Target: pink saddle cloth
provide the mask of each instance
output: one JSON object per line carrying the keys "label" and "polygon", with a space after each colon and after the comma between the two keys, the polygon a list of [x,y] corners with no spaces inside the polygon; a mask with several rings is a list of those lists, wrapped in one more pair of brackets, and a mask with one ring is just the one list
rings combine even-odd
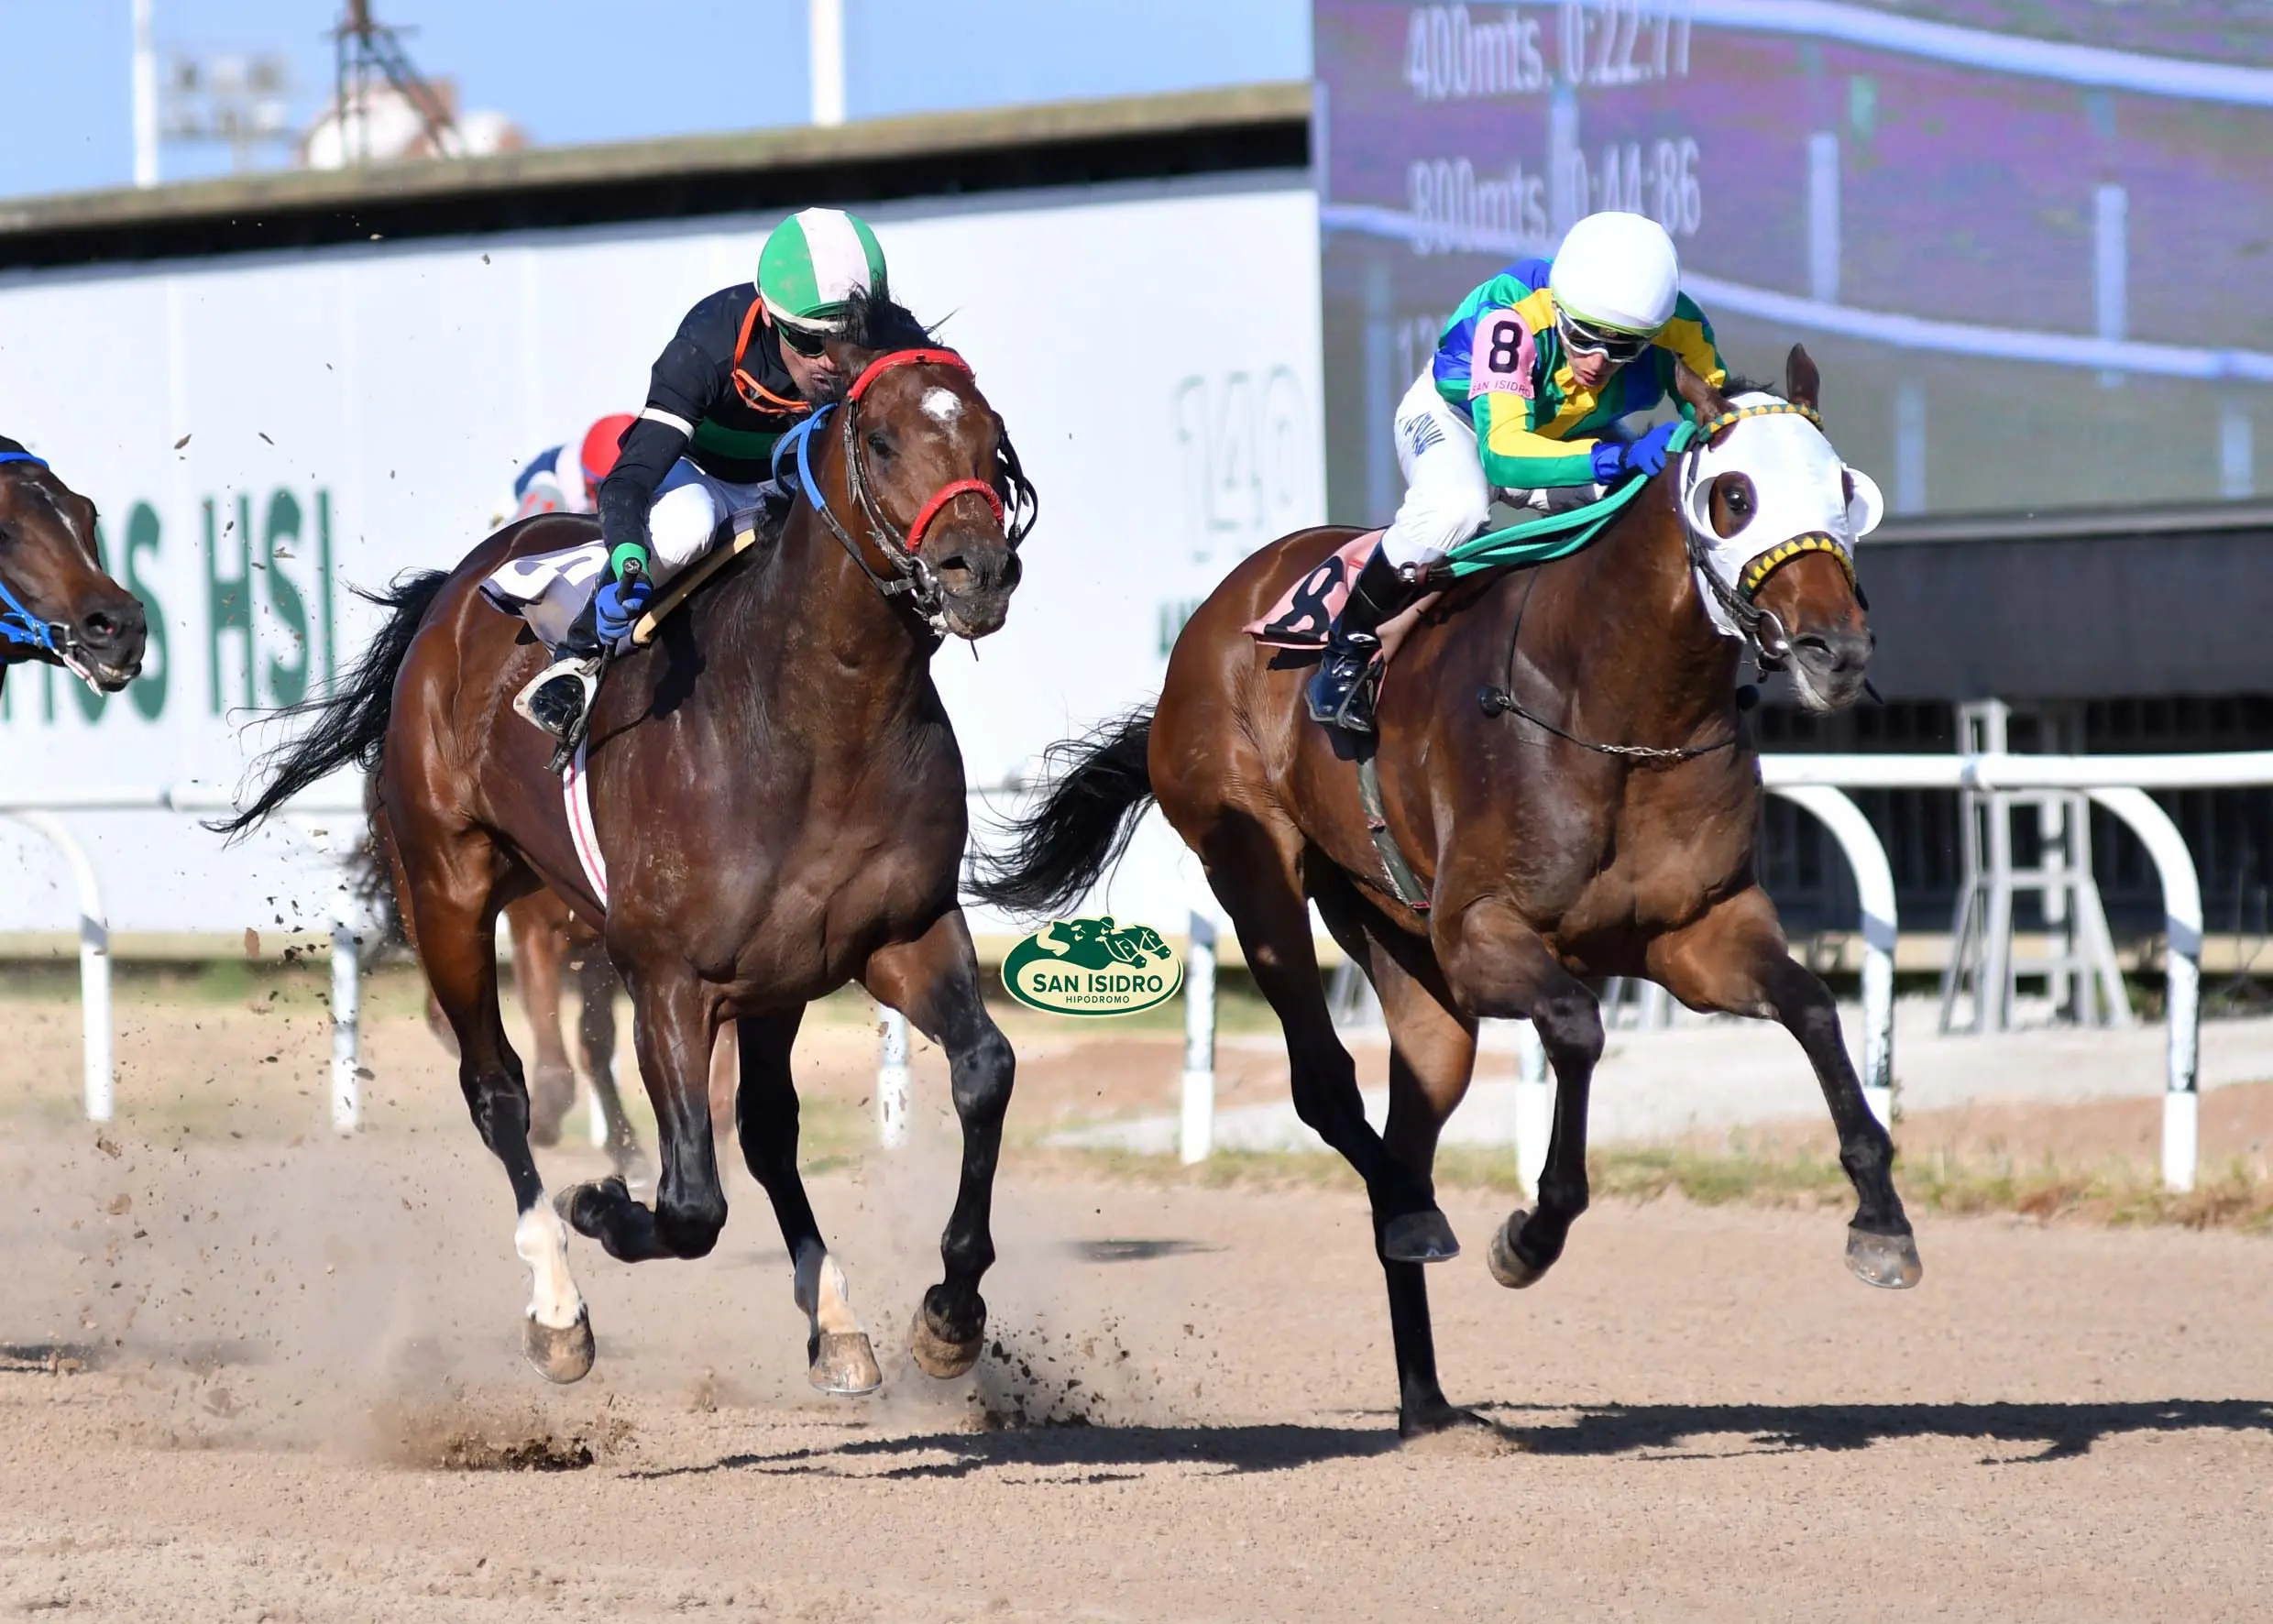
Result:
{"label": "pink saddle cloth", "polygon": [[[1266,646],[1299,651],[1317,651],[1323,647],[1334,618],[1340,613],[1355,580],[1384,532],[1376,529],[1353,537],[1291,587],[1266,615],[1242,628],[1246,633]],[[1382,665],[1387,668],[1409,631],[1443,594],[1433,592],[1422,597],[1379,627]]]}
{"label": "pink saddle cloth", "polygon": [[1385,532],[1376,529],[1353,537],[1290,587],[1267,614],[1242,628],[1249,636],[1268,646],[1300,650],[1323,648],[1334,618],[1340,613],[1358,572]]}

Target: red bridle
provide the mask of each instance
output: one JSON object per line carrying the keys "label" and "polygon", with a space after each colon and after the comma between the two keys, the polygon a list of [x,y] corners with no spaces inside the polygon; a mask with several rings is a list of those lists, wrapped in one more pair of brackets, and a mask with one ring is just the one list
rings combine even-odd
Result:
{"label": "red bridle", "polygon": [[[1005,507],[1000,494],[990,482],[977,478],[964,478],[943,485],[922,505],[908,530],[906,547],[911,553],[920,548],[927,528],[950,502],[964,494],[978,494],[985,499],[999,528],[1005,524]],[[885,353],[873,359],[856,379],[846,394],[848,427],[851,417],[851,409],[880,374],[900,366],[919,365],[944,366],[973,377],[970,365],[956,352],[940,348],[911,348]]]}

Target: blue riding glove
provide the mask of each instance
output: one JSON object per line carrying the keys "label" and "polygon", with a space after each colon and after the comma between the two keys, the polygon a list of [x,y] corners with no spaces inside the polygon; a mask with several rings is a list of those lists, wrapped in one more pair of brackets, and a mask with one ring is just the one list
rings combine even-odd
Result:
{"label": "blue riding glove", "polygon": [[1606,439],[1598,443],[1591,455],[1595,482],[1612,486],[1630,475],[1653,476],[1663,471],[1670,457],[1669,444],[1679,425],[1675,422],[1655,425],[1631,444]]}
{"label": "blue riding glove", "polygon": [[653,595],[653,583],[643,575],[629,582],[610,580],[598,588],[594,599],[596,630],[603,641],[612,644],[628,637],[640,616],[643,613]]}

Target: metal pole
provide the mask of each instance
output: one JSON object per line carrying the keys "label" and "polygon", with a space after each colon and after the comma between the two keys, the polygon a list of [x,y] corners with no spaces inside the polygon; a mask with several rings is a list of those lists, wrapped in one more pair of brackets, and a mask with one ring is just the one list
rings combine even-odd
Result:
{"label": "metal pole", "polygon": [[158,71],[154,48],[152,18],[153,0],[132,0],[132,105],[134,148],[134,184],[138,188],[153,188],[159,182],[159,142]]}
{"label": "metal pole", "polygon": [[2200,962],[2202,915],[2198,872],[2179,829],[2164,810],[2141,789],[2121,787],[2092,790],[2091,798],[2123,820],[2146,845],[2158,870],[2166,908],[2168,1048],[2161,1163],[2164,1188],[2180,1193],[2195,1188],[2199,1157],[2199,1036]]}
{"label": "metal pole", "polygon": [[345,866],[354,858],[358,828],[343,822],[331,829],[332,851],[344,866],[334,888],[331,914],[331,961],[333,1039],[331,1118],[335,1134],[353,1135],[360,1122],[359,1010],[360,1006],[359,948],[357,910]]}
{"label": "metal pole", "polygon": [[877,1079],[877,1108],[880,1140],[884,1149],[895,1149],[905,1143],[907,1131],[910,1087],[908,1027],[905,1015],[896,1010],[880,1005],[880,1057]]}
{"label": "metal pole", "polygon": [[1213,918],[1196,907],[1191,912],[1185,972],[1186,1048],[1181,1084],[1180,1157],[1186,1166],[1204,1160],[1212,1154],[1215,1089],[1216,988],[1216,927]]}
{"label": "metal pole", "polygon": [[843,0],[808,0],[808,38],[811,120],[815,126],[840,126],[846,121],[846,84]]}
{"label": "metal pole", "polygon": [[56,816],[42,810],[19,810],[5,814],[47,839],[62,855],[72,877],[80,909],[80,956],[82,1009],[82,1077],[84,1110],[89,1120],[102,1124],[113,1119],[115,1104],[111,966],[108,950],[107,918],[95,872],[82,847]]}

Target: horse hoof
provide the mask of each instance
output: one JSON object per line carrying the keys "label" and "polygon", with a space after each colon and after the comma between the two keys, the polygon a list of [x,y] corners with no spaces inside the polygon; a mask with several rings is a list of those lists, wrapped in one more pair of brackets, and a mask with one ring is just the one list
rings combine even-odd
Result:
{"label": "horse hoof", "polygon": [[548,1381],[565,1386],[581,1380],[592,1367],[595,1358],[595,1344],[587,1309],[581,1307],[572,1325],[557,1329],[543,1325],[532,1318],[524,1321],[524,1354],[533,1366]]}
{"label": "horse hoof", "polygon": [[1516,1246],[1513,1238],[1529,1218],[1527,1211],[1518,1209],[1495,1231],[1488,1251],[1488,1266],[1492,1278],[1502,1286],[1513,1289],[1528,1288],[1543,1278],[1545,1270],[1525,1260]]}
{"label": "horse hoof", "polygon": [[984,1338],[984,1306],[981,1302],[978,1322],[967,1337],[959,1337],[934,1308],[928,1293],[911,1328],[911,1354],[919,1368],[937,1380],[953,1379],[970,1372],[977,1361]]}
{"label": "horse hoof", "polygon": [[1850,1228],[1846,1252],[1847,1267],[1861,1280],[1874,1287],[1895,1289],[1914,1288],[1922,1279],[1923,1267],[1912,1234],[1883,1235]]}
{"label": "horse hoof", "polygon": [[1381,1255],[1387,1261],[1426,1264],[1449,1260],[1458,1256],[1459,1245],[1442,1211],[1432,1210],[1402,1214],[1389,1221],[1383,1227],[1380,1246]]}
{"label": "horse hoof", "polygon": [[601,1238],[601,1216],[608,1209],[631,1201],[622,1178],[611,1177],[603,1180],[582,1182],[566,1187],[555,1195],[554,1203],[557,1214],[574,1229],[590,1238]]}
{"label": "horse hoof", "polygon": [[863,1396],[878,1389],[884,1379],[869,1337],[862,1333],[822,1333],[816,1338],[810,1351],[809,1380],[812,1386],[822,1392],[843,1396]]}

